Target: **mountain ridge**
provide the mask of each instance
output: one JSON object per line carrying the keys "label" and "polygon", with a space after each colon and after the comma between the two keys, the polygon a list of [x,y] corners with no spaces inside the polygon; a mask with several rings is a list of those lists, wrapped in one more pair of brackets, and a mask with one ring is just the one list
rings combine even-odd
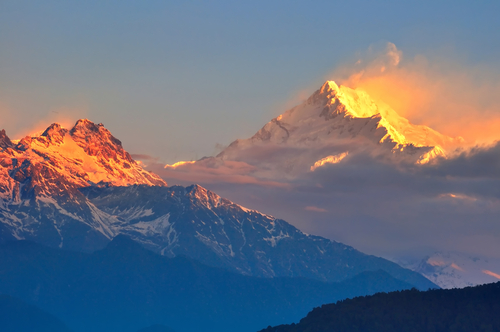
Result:
{"label": "mountain ridge", "polygon": [[172,258],[158,255],[144,248],[126,236],[120,234],[104,248],[91,254],[46,247],[33,242],[19,241],[0,244],[0,292],[15,296],[56,315],[76,331],[135,331],[139,328],[153,324],[165,324],[179,331],[254,331],[267,325],[297,319],[315,306],[330,301],[363,294],[400,289],[410,289],[411,285],[396,279],[382,271],[365,272],[341,283],[328,283],[305,278],[264,278],[245,276],[219,268],[211,267],[190,258],[179,256]]}
{"label": "mountain ridge", "polygon": [[238,205],[198,185],[183,188],[179,186],[168,187],[158,176],[143,170],[122,147],[120,142],[101,123],[97,125],[87,120],[79,120],[70,131],[54,123],[38,136],[28,136],[1,150],[0,187],[0,242],[23,239],[35,241],[53,247],[89,252],[101,249],[120,233],[131,237],[149,249],[167,256],[185,255],[210,265],[221,267],[243,274],[263,277],[300,276],[326,281],[340,281],[362,272],[382,269],[397,278],[423,289],[437,287],[420,275],[381,258],[364,254],[346,245],[317,236],[307,235],[285,221]]}

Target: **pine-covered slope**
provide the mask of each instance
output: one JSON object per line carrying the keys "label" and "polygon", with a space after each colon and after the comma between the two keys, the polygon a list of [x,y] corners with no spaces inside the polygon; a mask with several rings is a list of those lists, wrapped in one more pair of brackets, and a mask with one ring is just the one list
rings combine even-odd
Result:
{"label": "pine-covered slope", "polygon": [[324,305],[313,310],[297,324],[269,327],[260,332],[362,332],[371,331],[396,332],[407,331],[411,332],[430,331],[448,332],[457,331],[500,331],[500,282],[462,289],[442,290],[434,290],[423,292],[412,290],[397,292],[376,294],[372,296],[362,297],[340,301],[335,304]]}

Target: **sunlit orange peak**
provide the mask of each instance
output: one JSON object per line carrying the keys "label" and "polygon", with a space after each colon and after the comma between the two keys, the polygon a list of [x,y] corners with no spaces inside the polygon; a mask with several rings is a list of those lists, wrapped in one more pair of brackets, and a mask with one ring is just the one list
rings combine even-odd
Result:
{"label": "sunlit orange peak", "polygon": [[432,266],[444,266],[445,264],[445,262],[441,260],[437,260],[430,258],[429,258],[427,262],[429,264]]}

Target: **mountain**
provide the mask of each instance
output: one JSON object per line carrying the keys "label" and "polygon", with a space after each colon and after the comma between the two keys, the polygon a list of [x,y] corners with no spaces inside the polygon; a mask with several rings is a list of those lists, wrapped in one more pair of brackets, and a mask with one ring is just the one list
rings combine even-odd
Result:
{"label": "mountain", "polygon": [[181,256],[170,258],[153,253],[125,236],[119,235],[102,250],[89,254],[50,248],[29,241],[16,241],[0,245],[0,292],[19,298],[56,315],[76,331],[131,331],[155,324],[172,327],[177,331],[255,331],[271,324],[281,324],[299,319],[314,307],[321,304],[359,295],[391,290],[410,289],[411,285],[396,279],[382,271],[365,272],[353,278],[337,283],[329,283],[303,278],[267,278],[251,277],[204,265],[194,260]]}
{"label": "mountain", "polygon": [[90,187],[82,189],[91,204],[96,207],[109,222],[109,229],[115,234],[126,234],[149,249],[170,257],[182,255],[196,259],[208,265],[221,267],[247,275],[266,277],[304,277],[327,281],[340,281],[365,271],[383,270],[395,277],[423,289],[437,287],[420,275],[387,260],[364,254],[346,245],[320,237],[305,234],[287,222],[238,205],[198,185],[187,187],[154,187],[141,185],[129,187]]}
{"label": "mountain", "polygon": [[[341,86],[332,81],[327,81],[304,102],[273,119],[250,138],[236,140],[215,157],[204,158],[195,162],[210,169],[215,165],[230,161],[243,162],[256,169],[251,172],[255,176],[261,178],[289,180],[328,164],[337,163],[356,154],[363,153],[393,163],[424,164],[437,157],[446,155],[446,149],[463,143],[463,139],[445,136],[426,126],[412,124],[388,106],[374,100],[364,91]],[[185,167],[192,167],[191,163],[181,162],[164,166],[171,171]]]}
{"label": "mountain", "polygon": [[[238,139],[231,144],[217,156],[223,159],[238,160],[245,157],[246,151],[272,144],[290,148],[307,148],[324,152],[330,148],[334,149],[340,145],[349,145],[349,141],[360,141],[369,147],[373,153],[395,159],[411,162],[424,163],[437,156],[445,156],[444,148],[450,145],[460,143],[462,138],[450,138],[422,125],[414,125],[388,106],[374,101],[366,92],[349,88],[345,86],[338,86],[334,81],[328,81],[304,102],[273,119],[249,139]],[[316,159],[318,164],[312,164],[308,166],[321,166],[321,161],[327,162],[338,162],[343,158],[342,154],[337,154],[337,161],[334,155],[318,155]],[[352,152],[347,149],[341,152],[345,155]],[[291,168],[295,168],[296,163],[289,163]]]}
{"label": "mountain", "polygon": [[497,283],[463,289],[443,290],[434,290],[423,292],[412,290],[362,297],[340,301],[335,304],[324,305],[313,310],[297,324],[269,327],[260,332],[304,332],[371,331],[375,332],[382,331],[386,332],[407,331],[437,331],[441,332],[462,331],[500,331],[500,300],[500,282]]}
{"label": "mountain", "polygon": [[42,134],[25,137],[18,141],[11,141],[4,131],[0,132],[0,239],[32,239],[48,245],[86,250],[91,250],[104,245],[114,236],[105,220],[100,219],[98,210],[88,202],[79,189],[90,186],[126,186],[134,184],[142,184],[156,186],[166,186],[165,182],[156,175],[144,170],[123,148],[120,141],[113,136],[101,123],[97,125],[84,119],[78,121],[72,129],[64,129],[58,124],[52,124]]}
{"label": "mountain", "polygon": [[3,332],[70,332],[71,330],[63,323],[55,317],[44,311],[32,305],[30,305],[20,300],[7,295],[2,294],[0,297],[0,330]]}
{"label": "mountain", "polygon": [[87,120],[80,120],[69,131],[56,124],[51,125],[40,136],[26,137],[19,141],[11,141],[2,131],[1,136],[2,145],[0,170],[2,194],[0,202],[0,242],[24,239],[55,247],[87,252],[101,249],[118,234],[125,234],[152,250],[170,257],[185,255],[212,266],[220,267],[243,274],[264,277],[306,277],[326,281],[341,281],[365,271],[383,270],[395,277],[421,289],[437,287],[420,275],[381,258],[364,254],[346,245],[320,237],[305,234],[285,221],[242,207],[197,185],[185,188],[177,186],[169,187],[156,175],[143,170],[130,156],[108,130]]}
{"label": "mountain", "polygon": [[405,262],[398,262],[402,265],[421,274],[442,288],[461,288],[494,282],[500,280],[500,260],[462,253],[452,252],[437,252],[419,261],[411,263]]}

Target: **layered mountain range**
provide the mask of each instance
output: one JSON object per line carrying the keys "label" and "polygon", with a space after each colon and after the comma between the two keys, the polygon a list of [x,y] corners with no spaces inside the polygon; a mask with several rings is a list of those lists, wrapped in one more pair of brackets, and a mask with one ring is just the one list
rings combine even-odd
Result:
{"label": "layered mountain range", "polygon": [[[251,137],[234,141],[216,156],[164,166],[164,170],[159,173],[168,180],[183,183],[190,177],[200,179],[211,185],[223,181],[237,186],[241,183],[290,188],[301,190],[335,192],[331,187],[337,185],[348,192],[354,191],[353,187],[364,181],[371,183],[369,176],[362,178],[355,171],[377,174],[377,170],[386,169],[379,174],[388,178],[401,178],[402,182],[419,181],[414,178],[401,176],[401,172],[410,174],[427,171],[445,159],[452,160],[457,147],[463,146],[464,140],[460,137],[448,137],[426,126],[413,124],[383,102],[375,100],[362,90],[339,85],[332,81],[327,81],[306,100],[271,120]],[[403,265],[424,275],[442,287],[463,287],[496,280],[495,273],[489,274],[482,271],[498,271],[500,264],[483,257],[464,254],[459,258],[446,259],[439,265],[432,265],[426,262],[431,256],[415,263]],[[308,200],[307,206],[317,212],[329,213],[333,222],[338,214],[328,208],[328,197],[323,200]],[[454,190],[460,190],[457,185],[450,185],[444,193],[437,197],[436,201],[445,197],[466,197],[466,195],[454,194]],[[332,195],[330,199],[338,199],[343,195]],[[431,190],[429,198],[436,194]],[[248,197],[246,201],[258,201]],[[391,257],[397,257],[397,253],[392,253]],[[351,168],[353,175],[346,172]],[[376,203],[370,201],[368,205]]]}
{"label": "layered mountain range", "polygon": [[167,187],[165,182],[156,175],[148,172],[135,162],[108,130],[87,120],[80,120],[69,131],[56,124],[51,125],[42,134],[26,137],[18,141],[11,141],[2,131],[1,166],[0,241],[27,239],[50,246],[81,251],[94,251],[103,247],[118,234],[125,234],[152,250],[171,257],[181,254],[213,266],[218,266],[243,274],[265,277],[286,276],[301,276],[327,281],[340,281],[362,272],[381,269],[400,279],[421,289],[437,287],[420,275],[381,258],[367,255],[343,244],[323,238],[306,234],[284,221],[238,205],[196,185],[188,187]]}
{"label": "layered mountain range", "polygon": [[[337,284],[304,278],[263,278],[246,276],[218,268],[207,266],[196,261],[182,256],[170,258],[153,253],[125,236],[119,234],[103,249],[90,254],[46,247],[29,241],[15,241],[0,245],[0,294],[7,294],[36,306],[60,319],[75,332],[105,332],[112,331],[135,332],[142,327],[159,324],[185,332],[212,331],[229,332],[234,331],[253,332],[272,324],[280,324],[297,320],[314,307],[325,303],[356,296],[411,288],[411,285],[394,278],[382,270],[365,272]],[[14,317],[0,319],[0,329],[4,331],[5,326],[16,326],[16,320],[33,321],[30,310],[23,313],[16,312]],[[26,331],[38,331],[34,328]]]}

